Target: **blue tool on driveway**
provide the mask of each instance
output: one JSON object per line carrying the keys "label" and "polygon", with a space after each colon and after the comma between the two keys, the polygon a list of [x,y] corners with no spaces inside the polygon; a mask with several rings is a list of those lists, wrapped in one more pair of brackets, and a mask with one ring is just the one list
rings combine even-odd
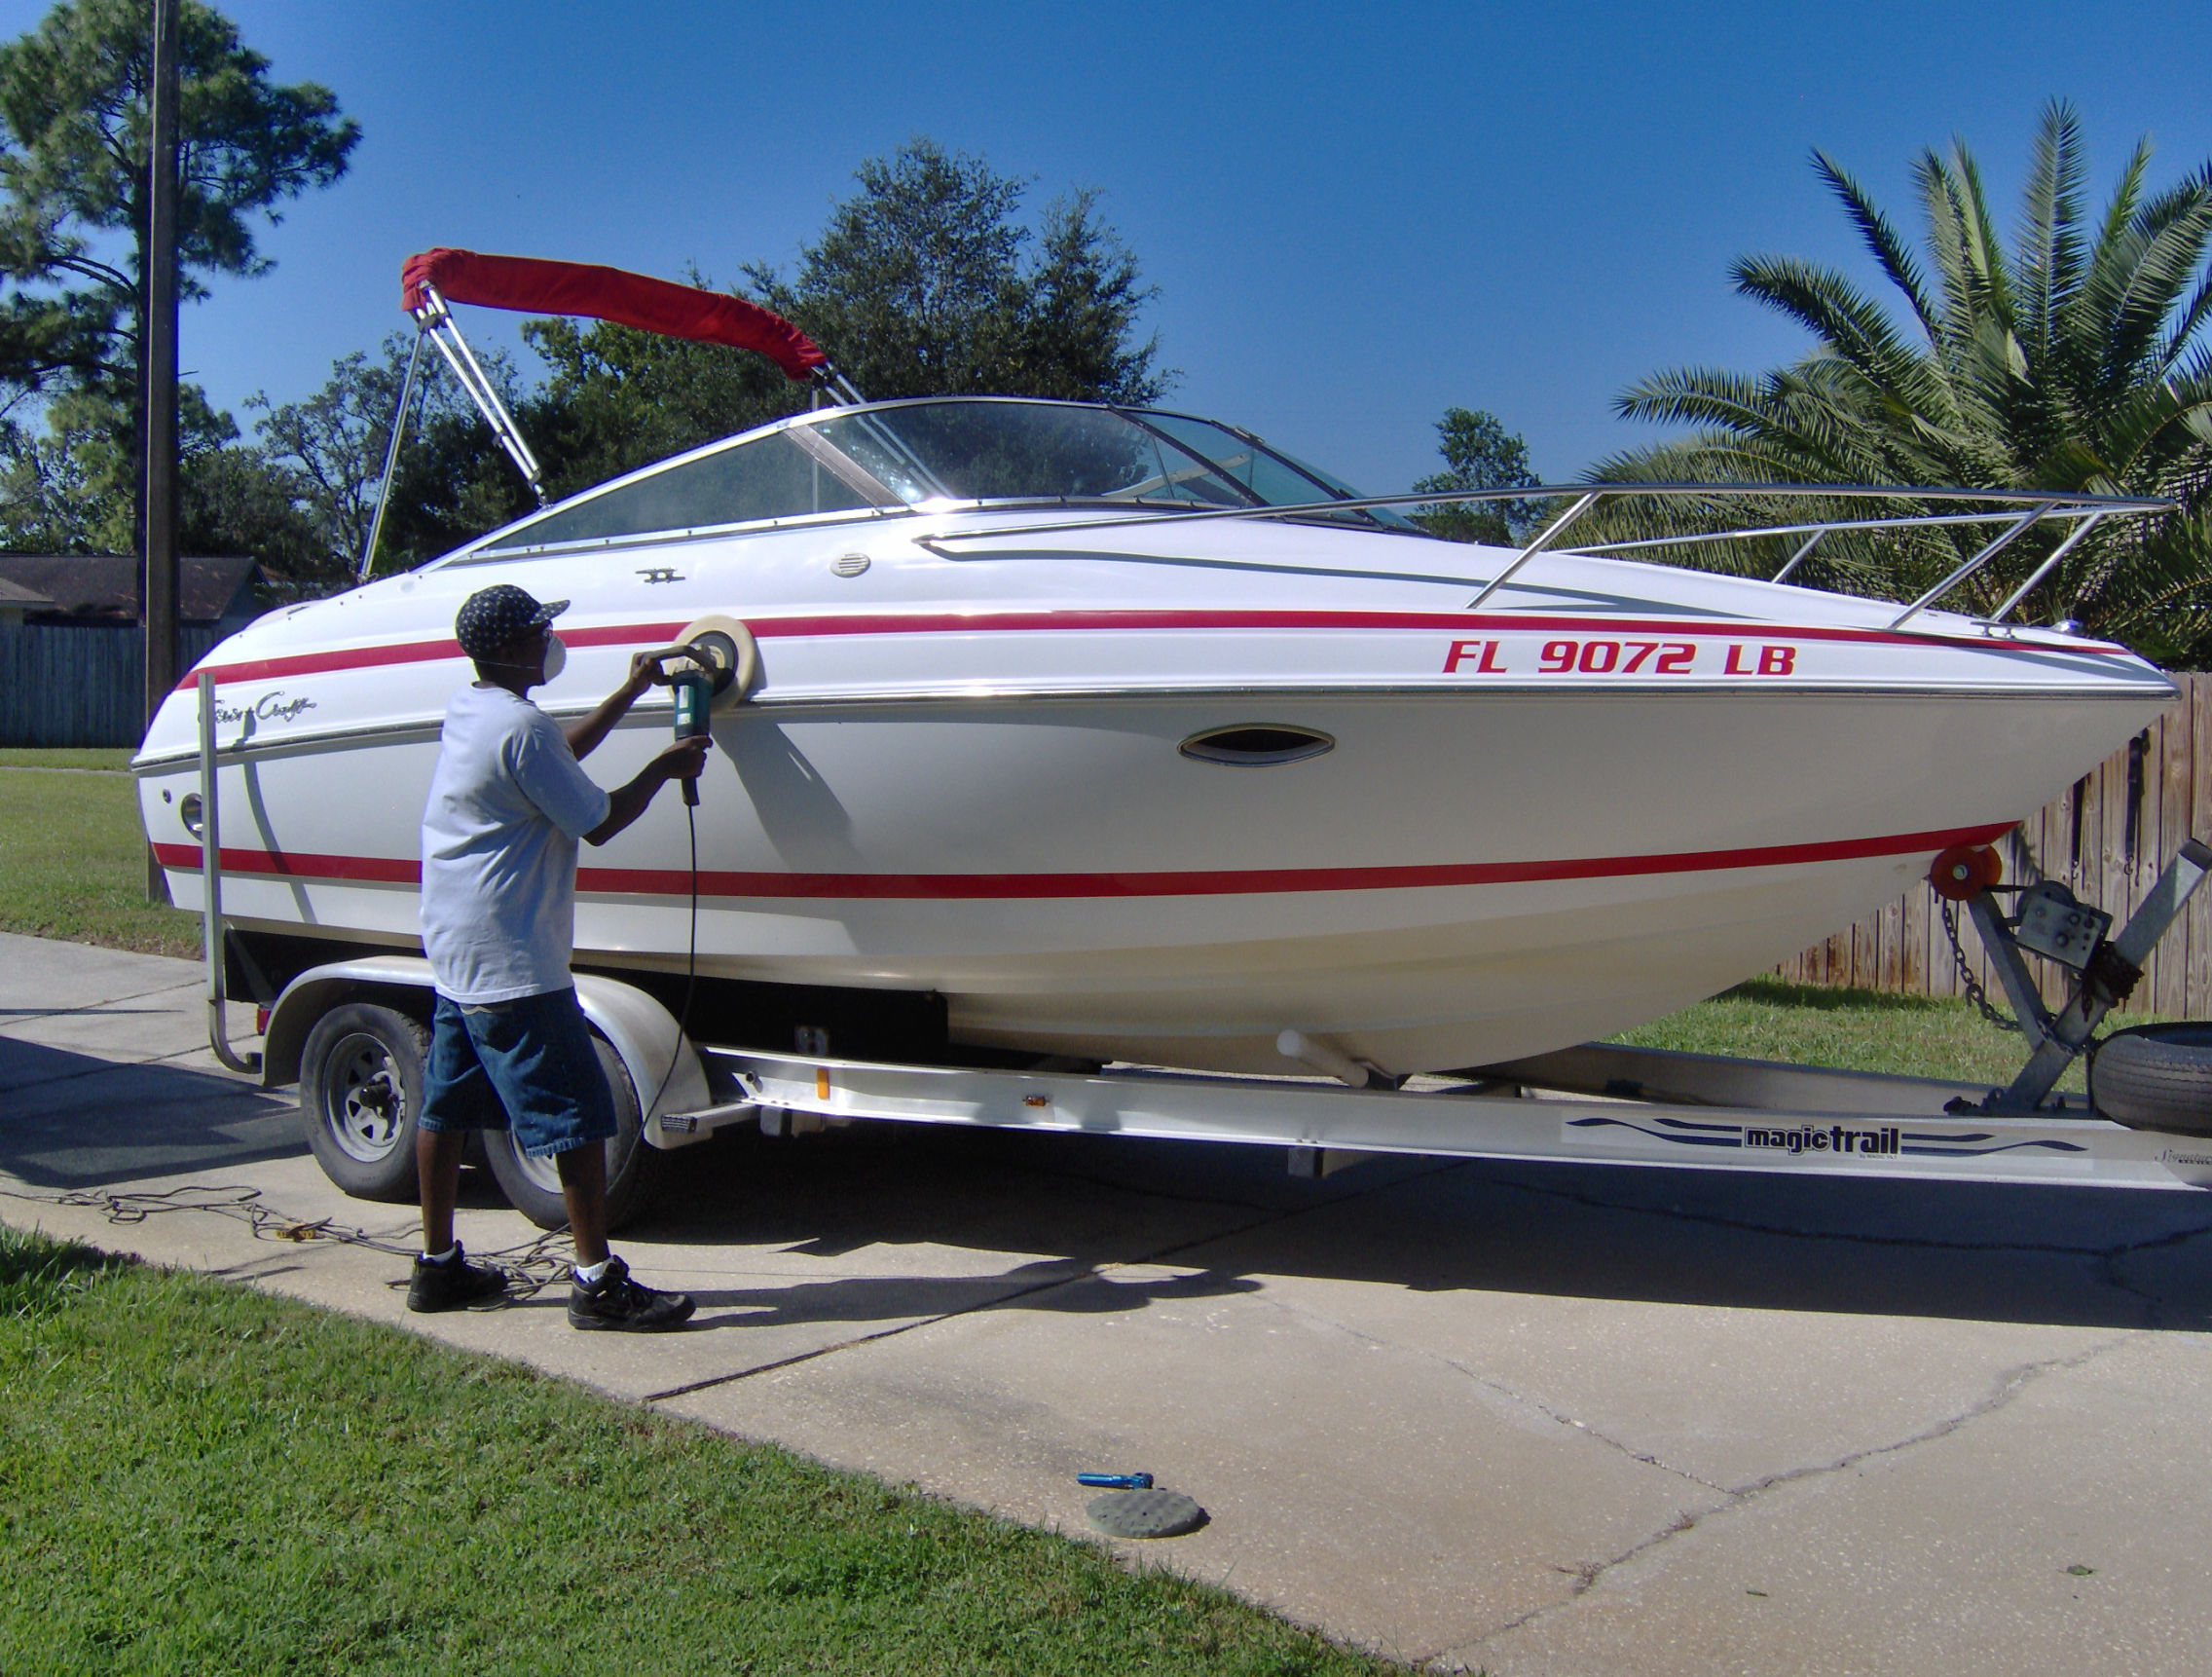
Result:
{"label": "blue tool on driveway", "polygon": [[1081,1472],[1076,1475],[1078,1484],[1088,1487],[1120,1490],[1150,1490],[1154,1483],[1153,1475],[1148,1472],[1124,1473]]}

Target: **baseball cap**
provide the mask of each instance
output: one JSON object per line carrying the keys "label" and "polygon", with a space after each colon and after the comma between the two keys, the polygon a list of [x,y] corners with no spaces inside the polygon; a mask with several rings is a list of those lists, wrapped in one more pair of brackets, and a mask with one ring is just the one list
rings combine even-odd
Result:
{"label": "baseball cap", "polygon": [[456,635],[464,653],[474,659],[486,658],[531,629],[544,626],[569,607],[569,600],[540,603],[521,587],[502,582],[469,595],[456,617]]}

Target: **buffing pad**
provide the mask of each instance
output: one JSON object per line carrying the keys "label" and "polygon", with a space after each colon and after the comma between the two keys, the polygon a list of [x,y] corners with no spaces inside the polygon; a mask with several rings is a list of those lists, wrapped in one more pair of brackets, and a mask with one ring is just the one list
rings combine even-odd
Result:
{"label": "buffing pad", "polygon": [[1202,1507],[1187,1495],[1159,1489],[1111,1492],[1089,1502],[1086,1510],[1092,1524],[1107,1535],[1127,1539],[1156,1539],[1184,1535],[1205,1525],[1208,1516]]}
{"label": "buffing pad", "polygon": [[702,650],[713,655],[715,670],[728,673],[732,679],[719,685],[711,705],[712,713],[721,713],[747,700],[759,683],[760,663],[756,641],[745,623],[731,616],[711,613],[688,624],[676,640],[685,646],[705,638]]}

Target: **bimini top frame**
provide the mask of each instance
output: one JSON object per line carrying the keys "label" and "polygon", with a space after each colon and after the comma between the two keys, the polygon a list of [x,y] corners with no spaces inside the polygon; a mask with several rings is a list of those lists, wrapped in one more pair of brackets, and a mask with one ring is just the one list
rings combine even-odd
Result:
{"label": "bimini top frame", "polygon": [[767,354],[794,381],[813,385],[816,402],[859,403],[861,394],[803,331],[775,313],[738,297],[601,266],[495,255],[440,246],[409,257],[402,268],[403,306],[419,327],[389,432],[378,499],[357,575],[366,582],[373,567],[425,339],[433,343],[542,506],[546,503],[541,468],[510,411],[458,328],[449,305],[456,301],[519,312],[586,316],[666,336],[721,344]]}

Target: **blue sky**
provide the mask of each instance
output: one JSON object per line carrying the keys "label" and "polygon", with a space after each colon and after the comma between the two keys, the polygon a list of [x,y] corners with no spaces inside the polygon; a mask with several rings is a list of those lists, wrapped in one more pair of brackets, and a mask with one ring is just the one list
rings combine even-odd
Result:
{"label": "blue sky", "polygon": [[[2195,4],[1517,5],[878,4],[739,4],[232,0],[225,8],[282,79],[325,82],[366,132],[346,181],[291,208],[264,242],[276,271],[187,310],[184,363],[221,405],[307,394],[338,355],[399,326],[397,268],[408,251],[437,243],[606,262],[675,277],[690,262],[726,280],[749,259],[788,264],[850,185],[854,166],[921,133],[1036,181],[1035,199],[1091,185],[1161,293],[1148,319],[1180,382],[1174,403],[1235,421],[1381,493],[1435,467],[1433,424],[1448,404],[1488,407],[1528,437],[1537,469],[1558,479],[1648,433],[1610,417],[1610,397],[1656,367],[1692,361],[1757,369],[1797,353],[1800,336],[1729,293],[1725,270],[1737,254],[1768,249],[1858,267],[1858,250],[1806,164],[1816,145],[1837,157],[1912,226],[1908,166],[1919,148],[1964,134],[2009,212],[2040,105],[2064,94],[2083,112],[2099,200],[2139,135],[2157,143],[2153,182],[2166,184],[2212,157],[2212,9]],[[472,337],[513,343],[509,319],[466,310]],[[30,27],[45,7],[0,0],[0,33]]]}

